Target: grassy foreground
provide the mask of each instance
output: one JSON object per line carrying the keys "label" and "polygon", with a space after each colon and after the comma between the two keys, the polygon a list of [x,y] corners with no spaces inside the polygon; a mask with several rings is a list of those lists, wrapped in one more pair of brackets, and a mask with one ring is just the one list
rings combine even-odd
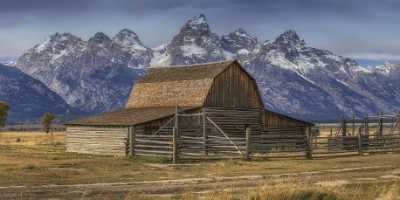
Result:
{"label": "grassy foreground", "polygon": [[[302,173],[312,171],[363,167],[382,166],[382,170],[377,170],[362,172],[346,172],[327,175],[320,175],[295,177],[285,176],[281,178],[268,179],[256,185],[246,187],[246,184],[232,182],[232,186],[227,186],[201,193],[194,189],[155,198],[158,199],[261,199],[285,199],[289,200],[316,199],[326,200],[335,199],[397,199],[400,195],[400,154],[386,154],[327,159],[321,160],[288,160],[258,160],[250,162],[239,160],[232,160],[218,161],[189,165],[167,165],[168,160],[157,158],[149,158],[137,157],[133,158],[102,156],[84,155],[64,152],[64,140],[63,133],[46,134],[37,132],[26,133],[4,132],[0,134],[0,187],[19,186],[31,186],[57,184],[59,185],[76,184],[131,182],[184,179],[205,178],[217,179],[219,177],[229,177],[259,175],[266,176],[288,173]],[[122,192],[116,196],[123,199],[154,199],[154,197],[133,192]],[[392,166],[385,170],[384,166]],[[115,195],[108,199],[115,199]]]}

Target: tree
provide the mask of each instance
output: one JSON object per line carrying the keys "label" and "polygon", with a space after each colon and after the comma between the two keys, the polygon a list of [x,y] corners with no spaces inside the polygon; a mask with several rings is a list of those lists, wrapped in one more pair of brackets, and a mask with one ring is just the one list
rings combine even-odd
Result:
{"label": "tree", "polygon": [[48,112],[44,114],[41,120],[42,127],[45,132],[47,133],[51,132],[50,131],[52,123],[55,118],[55,115],[51,113]]}
{"label": "tree", "polygon": [[0,127],[4,127],[7,119],[9,107],[7,103],[5,102],[0,101]]}

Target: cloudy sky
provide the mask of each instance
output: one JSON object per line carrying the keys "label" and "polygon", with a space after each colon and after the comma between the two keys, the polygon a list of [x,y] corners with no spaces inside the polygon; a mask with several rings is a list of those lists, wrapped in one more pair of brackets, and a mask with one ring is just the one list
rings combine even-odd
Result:
{"label": "cloudy sky", "polygon": [[400,60],[400,1],[394,0],[245,0],[110,0],[1,0],[0,11],[0,56],[18,56],[35,44],[42,42],[50,35],[56,32],[69,32],[80,36],[86,39],[96,32],[101,31],[111,36],[123,28],[129,28],[138,33],[144,43],[151,47],[157,46],[168,41],[179,29],[188,18],[204,13],[207,17],[213,31],[219,34],[225,34],[239,27],[243,28],[261,40],[273,39],[283,31],[289,29],[295,29],[306,41],[311,46],[330,50],[338,54],[360,59],[377,60]]}

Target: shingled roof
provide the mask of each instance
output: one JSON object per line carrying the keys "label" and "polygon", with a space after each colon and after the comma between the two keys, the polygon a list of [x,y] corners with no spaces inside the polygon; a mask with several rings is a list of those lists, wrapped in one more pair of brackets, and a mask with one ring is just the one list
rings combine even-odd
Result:
{"label": "shingled roof", "polygon": [[165,67],[149,68],[144,77],[135,84],[126,104],[125,108],[161,107],[171,107],[177,105],[181,106],[194,107],[202,106],[203,105],[215,77],[217,76],[230,66],[237,61],[225,61],[221,62],[218,62],[202,64]]}
{"label": "shingled roof", "polygon": [[176,65],[165,67],[152,67],[148,69],[145,75],[142,79],[137,82],[140,83],[145,83],[164,82],[175,81],[188,80],[207,79],[214,78],[228,67],[236,61],[230,60],[229,61],[215,62],[202,64],[186,65]]}
{"label": "shingled roof", "polygon": [[[126,126],[135,125],[151,121],[168,117],[174,115],[176,111],[176,107],[155,107],[151,108],[141,108],[123,109],[111,112],[108,112],[88,117],[77,119],[66,123],[66,125],[78,125],[99,126],[103,125],[112,126]],[[180,107],[179,110],[181,112],[187,111],[196,108],[192,107]]]}

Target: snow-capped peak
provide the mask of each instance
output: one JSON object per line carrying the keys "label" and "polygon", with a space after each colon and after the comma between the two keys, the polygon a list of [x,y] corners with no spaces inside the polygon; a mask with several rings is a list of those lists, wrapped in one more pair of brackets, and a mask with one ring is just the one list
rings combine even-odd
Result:
{"label": "snow-capped peak", "polygon": [[106,35],[102,32],[97,32],[95,35],[88,40],[88,44],[87,47],[92,50],[98,50],[102,49],[104,50],[109,49],[112,43],[112,40]]}
{"label": "snow-capped peak", "polygon": [[304,47],[305,45],[305,41],[301,39],[297,33],[293,30],[288,30],[286,31],[277,37],[277,38],[274,42],[274,44],[283,46],[287,46],[300,47]]}
{"label": "snow-capped peak", "polygon": [[83,42],[80,38],[69,33],[55,33],[49,37],[44,42],[40,44],[35,46],[33,49],[36,53],[40,53],[47,50],[52,52],[64,49],[70,46],[72,47],[81,45]]}
{"label": "snow-capped peak", "polygon": [[202,30],[203,31],[209,31],[210,28],[209,27],[206,16],[203,14],[198,15],[200,16],[196,16],[188,20],[183,29],[192,29],[196,31]]}
{"label": "snow-capped peak", "polygon": [[147,51],[148,49],[143,45],[138,36],[135,32],[128,29],[124,29],[122,30],[114,36],[113,40],[116,44],[120,45],[123,49],[132,51],[133,52],[138,50],[141,51]]}
{"label": "snow-capped peak", "polygon": [[256,38],[250,35],[247,31],[242,28],[239,28],[237,29],[232,33],[240,37],[242,37],[254,39],[256,40]]}
{"label": "snow-capped peak", "polygon": [[207,24],[207,19],[205,15],[203,14],[198,15],[200,16],[196,16],[190,19],[188,22],[189,25],[196,25]]}
{"label": "snow-capped peak", "polygon": [[91,43],[96,43],[100,44],[105,43],[110,43],[111,41],[111,39],[106,35],[102,32],[96,32],[94,36],[90,38],[88,42]]}
{"label": "snow-capped peak", "polygon": [[243,29],[242,28],[238,28],[238,29],[227,35],[222,36],[221,40],[221,44],[224,50],[233,53],[245,54],[249,54],[254,48],[257,44],[257,38],[256,38],[252,36]]}
{"label": "snow-capped peak", "polygon": [[379,65],[375,67],[375,71],[385,74],[390,74],[395,71],[400,70],[400,65],[398,64],[394,64],[388,61],[384,61],[386,62],[382,65]]}

